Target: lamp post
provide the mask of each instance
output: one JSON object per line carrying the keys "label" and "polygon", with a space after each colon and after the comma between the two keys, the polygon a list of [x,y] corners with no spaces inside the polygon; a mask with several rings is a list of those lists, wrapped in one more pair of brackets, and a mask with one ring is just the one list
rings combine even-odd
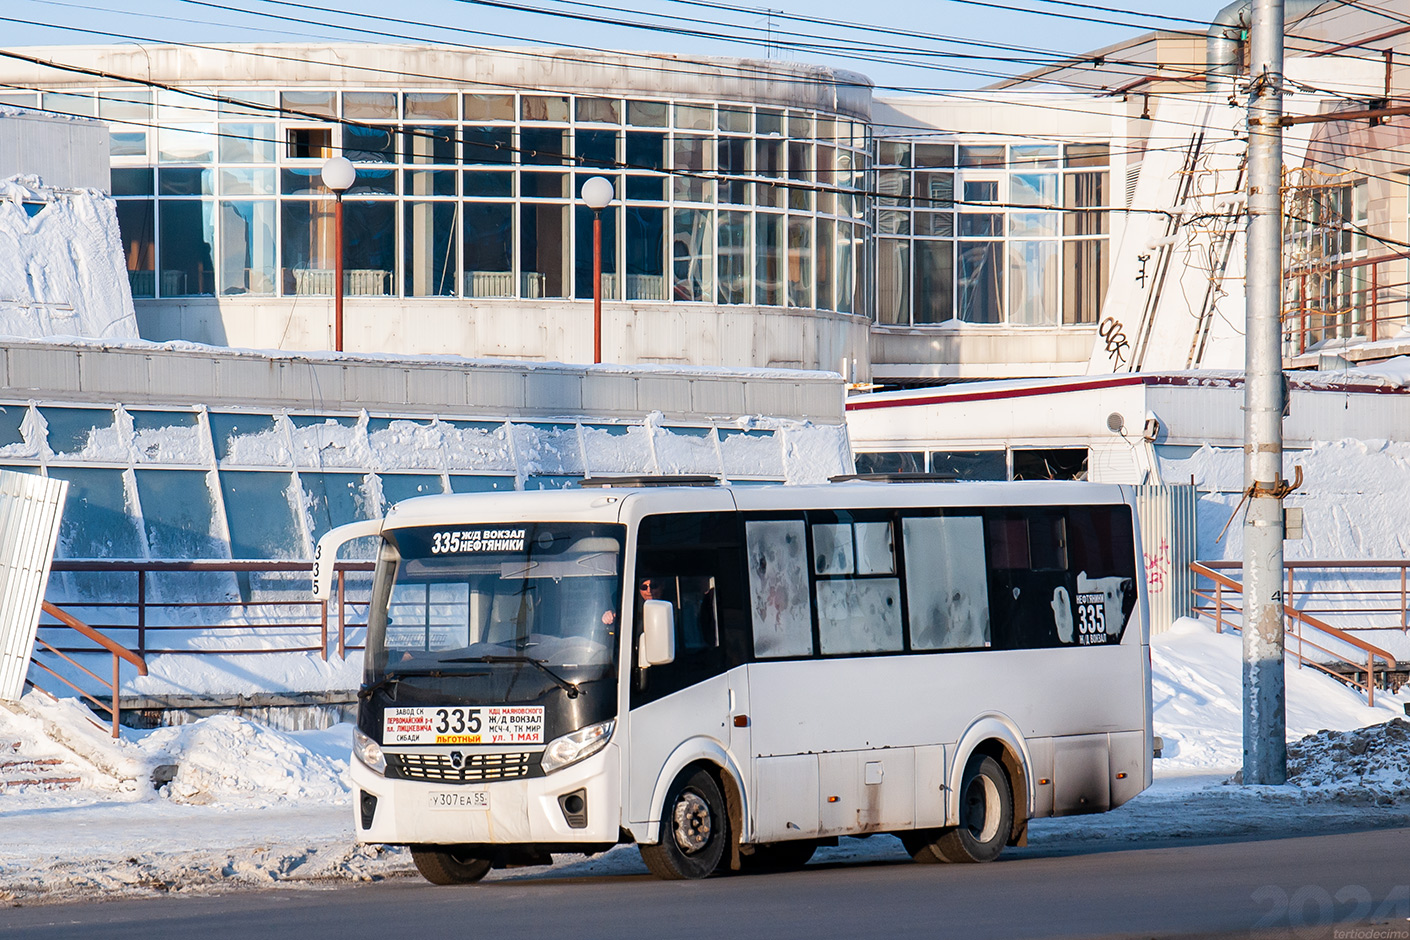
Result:
{"label": "lamp post", "polygon": [[584,203],[594,211],[593,230],[593,288],[594,310],[594,363],[602,362],[601,321],[601,211],[613,201],[614,191],[611,181],[601,176],[596,176],[585,181],[581,188],[581,196]]}
{"label": "lamp post", "polygon": [[324,185],[335,194],[335,240],[334,261],[335,297],[334,320],[334,345],[336,351],[343,351],[343,299],[344,295],[343,274],[343,194],[356,180],[356,170],[353,164],[343,156],[335,156],[326,161],[322,168],[321,177]]}

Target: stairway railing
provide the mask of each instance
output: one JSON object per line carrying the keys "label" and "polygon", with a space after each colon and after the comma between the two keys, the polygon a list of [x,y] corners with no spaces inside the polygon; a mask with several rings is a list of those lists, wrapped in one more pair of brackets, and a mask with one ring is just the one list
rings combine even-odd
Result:
{"label": "stairway railing", "polygon": [[[137,668],[138,674],[144,676],[148,674],[148,668],[143,658],[50,602],[44,601],[42,607],[44,612],[108,652],[112,662],[112,682],[99,676],[41,637],[36,639],[36,654],[41,647],[45,653],[52,654],[93,679],[112,696],[110,705],[70,680],[35,656],[31,656],[31,670],[37,668],[77,692],[80,697],[98,709],[109,714],[111,718],[111,736],[119,738],[120,710],[119,696],[121,663],[125,661]],[[41,688],[31,677],[30,684]]]}
{"label": "stairway railing", "polygon": [[[1285,603],[1282,608],[1289,621],[1288,631],[1296,641],[1296,647],[1287,652],[1302,666],[1309,666],[1361,690],[1366,694],[1368,707],[1374,706],[1375,660],[1384,660],[1387,670],[1397,666],[1394,657],[1387,651],[1291,606]],[[1224,598],[1225,590],[1241,595],[1242,584],[1199,561],[1189,565],[1192,572],[1213,582],[1214,590],[1206,592],[1196,585],[1193,591],[1196,597],[1212,602],[1213,607],[1203,607],[1196,603],[1195,611],[1213,618],[1220,633],[1226,625],[1232,629],[1241,630],[1241,622],[1229,618],[1225,612],[1241,615],[1243,610]],[[1359,656],[1354,660],[1321,644],[1333,640],[1347,644],[1364,656],[1365,683],[1358,681],[1355,672],[1363,668]],[[1328,661],[1311,658],[1303,653],[1308,647],[1331,658],[1332,663],[1341,662],[1352,669],[1349,675],[1329,667]],[[1305,629],[1311,629],[1324,638],[1320,641],[1306,637]]]}

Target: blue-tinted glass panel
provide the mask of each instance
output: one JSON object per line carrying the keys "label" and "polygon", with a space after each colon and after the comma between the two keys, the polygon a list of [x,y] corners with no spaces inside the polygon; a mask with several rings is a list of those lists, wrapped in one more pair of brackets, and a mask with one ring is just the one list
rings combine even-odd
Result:
{"label": "blue-tinted glass panel", "polygon": [[444,492],[440,476],[431,474],[380,474],[384,507],[389,508],[397,502],[421,496],[439,495]]}
{"label": "blue-tinted glass panel", "polygon": [[396,135],[393,127],[369,126],[346,123],[343,126],[343,154],[347,159],[356,163],[362,162],[375,163],[390,163],[396,161]]}
{"label": "blue-tinted glass panel", "polygon": [[258,414],[213,413],[208,414],[217,460],[224,460],[238,447],[237,440],[273,432],[276,426],[273,416]]}
{"label": "blue-tinted glass panel", "polygon": [[354,416],[334,416],[308,415],[288,415],[290,422],[297,428],[311,427],[332,423],[347,427],[356,427],[358,419]]}
{"label": "blue-tinted glass panel", "polygon": [[302,472],[299,476],[303,491],[305,511],[308,517],[310,533],[314,542],[333,527],[374,517],[375,507],[367,492],[364,478],[361,474],[343,473],[316,473]]}
{"label": "blue-tinted glass panel", "polygon": [[468,164],[510,164],[514,162],[513,127],[483,127],[469,126],[462,129],[463,151],[463,163]]}
{"label": "blue-tinted glass panel", "polygon": [[[593,271],[594,252],[593,247],[593,233],[594,211],[580,204],[576,209],[576,237],[577,259],[575,283],[576,297],[590,299],[594,296]],[[615,299],[621,295],[610,287],[617,269],[616,257],[618,206],[611,206],[597,214],[601,216],[601,273],[609,286],[604,294]]]}
{"label": "blue-tinted glass panel", "polygon": [[469,475],[452,475],[449,479],[452,493],[472,493],[496,491],[513,491],[515,487],[515,478],[511,476]]}
{"label": "blue-tinted glass panel", "polygon": [[26,405],[7,405],[0,407],[0,447],[16,444],[24,443],[21,427],[27,412]]}
{"label": "blue-tinted glass panel", "polygon": [[52,408],[41,408],[40,412],[48,426],[48,439],[50,450],[56,454],[77,454],[84,449],[94,431],[112,427],[114,420],[113,411],[105,409]]}
{"label": "blue-tinted glass panel", "polygon": [[214,502],[206,472],[181,470],[137,470],[136,477],[139,502],[151,557],[170,559],[219,558],[226,555],[224,541],[213,534]]}
{"label": "blue-tinted glass panel", "polygon": [[601,432],[613,436],[626,436],[637,425],[621,424],[588,424],[583,426],[585,430],[589,430]]}
{"label": "blue-tinted glass panel", "polygon": [[111,189],[114,196],[136,196],[153,194],[153,170],[147,166],[142,168],[112,168],[110,172]]}
{"label": "blue-tinted glass panel", "polygon": [[[363,167],[358,170],[355,183],[346,191],[346,195],[365,194],[386,194],[395,195],[397,191],[397,183],[396,170],[389,168],[377,168]],[[349,206],[357,204],[349,202]]]}
{"label": "blue-tinted glass panel", "polygon": [[128,513],[123,482],[123,471],[115,469],[99,469],[51,466],[48,470],[49,477],[68,480],[69,486],[59,534],[57,556],[63,558],[119,558],[138,559],[145,557],[142,542],[135,518]]}
{"label": "blue-tinted glass panel", "polygon": [[170,427],[195,427],[198,422],[198,416],[193,412],[153,411],[131,410],[129,414],[136,432],[155,430]]}
{"label": "blue-tinted glass panel", "polygon": [[214,180],[212,168],[205,167],[163,167],[158,172],[158,187],[160,195],[214,195]]}
{"label": "blue-tinted glass panel", "polygon": [[220,473],[220,482],[230,534],[231,556],[243,559],[289,559],[310,557],[310,549],[305,543],[290,500],[292,476],[285,472],[227,471]]}
{"label": "blue-tinted glass panel", "polygon": [[464,175],[464,195],[468,197],[481,197],[512,196],[514,176],[512,172],[504,171],[466,171]]}

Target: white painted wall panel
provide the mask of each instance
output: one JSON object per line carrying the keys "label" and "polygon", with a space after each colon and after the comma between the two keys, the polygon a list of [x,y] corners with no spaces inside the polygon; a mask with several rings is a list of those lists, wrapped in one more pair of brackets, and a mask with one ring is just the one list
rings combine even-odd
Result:
{"label": "white painted wall panel", "polygon": [[17,700],[22,694],[37,630],[42,602],[57,539],[67,482],[23,473],[0,471],[0,699]]}

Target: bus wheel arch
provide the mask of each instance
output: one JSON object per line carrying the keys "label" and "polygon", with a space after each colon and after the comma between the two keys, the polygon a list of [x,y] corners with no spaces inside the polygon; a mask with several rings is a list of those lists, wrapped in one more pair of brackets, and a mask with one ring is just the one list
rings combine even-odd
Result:
{"label": "bus wheel arch", "polygon": [[738,841],[734,833],[721,768],[706,761],[695,761],[681,770],[667,789],[656,829],[657,842],[638,845],[642,859],[653,875],[670,880],[706,878],[728,863],[727,851],[738,855]]}
{"label": "bus wheel arch", "polygon": [[1031,761],[1019,730],[1007,718],[996,715],[987,715],[973,723],[962,736],[955,750],[955,758],[949,775],[950,785],[946,816],[953,823],[958,823],[965,774],[974,755],[979,754],[990,758],[997,762],[1006,775],[1012,803],[1012,826],[1004,842],[1009,845],[1021,846],[1027,844],[1027,827],[1032,808]]}

